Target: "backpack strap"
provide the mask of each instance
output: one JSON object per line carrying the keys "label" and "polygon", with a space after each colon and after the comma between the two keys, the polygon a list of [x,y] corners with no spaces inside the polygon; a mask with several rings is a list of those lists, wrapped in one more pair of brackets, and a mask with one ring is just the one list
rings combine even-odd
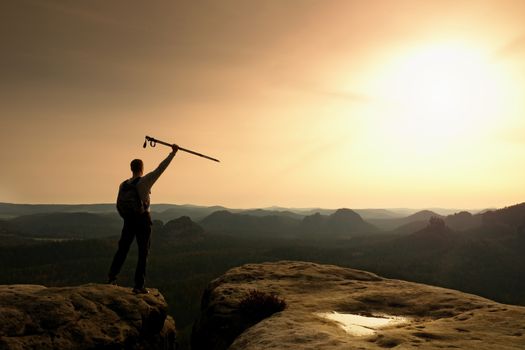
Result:
{"label": "backpack strap", "polygon": [[139,199],[144,210],[145,212],[147,209],[147,208],[145,204],[142,200],[138,191],[137,185],[138,183],[141,179],[141,177],[137,177],[132,181],[128,184],[131,185],[135,189],[138,199]]}

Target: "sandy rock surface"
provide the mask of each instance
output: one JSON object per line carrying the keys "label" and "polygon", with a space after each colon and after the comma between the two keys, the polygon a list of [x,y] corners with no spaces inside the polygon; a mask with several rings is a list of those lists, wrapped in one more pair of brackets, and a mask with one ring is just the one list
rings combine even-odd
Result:
{"label": "sandy rock surface", "polygon": [[[525,307],[500,304],[480,297],[452,290],[403,281],[383,278],[367,272],[328,265],[300,262],[279,262],[275,263],[251,264],[232,269],[218,279],[211,282],[202,299],[202,313],[194,328],[193,350],[210,349],[220,350],[305,349],[340,350],[357,349],[441,349],[445,348],[468,349],[516,349],[525,349]],[[248,328],[242,324],[242,318],[239,314],[239,302],[253,289],[278,295],[286,301],[287,308]],[[318,314],[334,311],[341,313],[369,316],[387,315],[404,317],[406,322],[374,330],[373,334],[364,336],[352,335],[345,331],[340,323],[324,318]]]}
{"label": "sandy rock surface", "polygon": [[0,285],[0,349],[99,349],[173,349],[175,341],[175,324],[172,318],[167,315],[167,305],[162,295],[156,289],[150,289],[150,295],[134,295],[129,288],[95,284],[89,284],[75,287],[51,288],[35,285]]}

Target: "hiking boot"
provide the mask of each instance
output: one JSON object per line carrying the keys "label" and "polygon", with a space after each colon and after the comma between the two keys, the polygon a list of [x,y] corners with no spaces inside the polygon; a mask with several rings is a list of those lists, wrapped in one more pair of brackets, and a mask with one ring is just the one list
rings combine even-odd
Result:
{"label": "hiking boot", "polygon": [[150,292],[144,287],[136,287],[134,288],[133,288],[132,292],[135,294],[147,294]]}

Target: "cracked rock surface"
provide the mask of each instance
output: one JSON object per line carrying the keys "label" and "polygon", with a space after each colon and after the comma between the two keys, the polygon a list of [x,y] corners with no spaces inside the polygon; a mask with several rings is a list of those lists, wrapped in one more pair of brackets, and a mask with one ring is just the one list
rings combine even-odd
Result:
{"label": "cracked rock surface", "polygon": [[145,295],[134,295],[129,288],[97,284],[80,285],[82,286],[52,288],[36,285],[0,285],[0,349],[93,349],[97,348],[120,349],[173,349],[175,345],[175,324],[172,318],[167,315],[167,304],[161,294],[155,289],[150,289],[150,293]]}
{"label": "cracked rock surface", "polygon": [[[195,326],[192,342],[194,350],[260,350],[283,349],[312,350],[316,349],[329,350],[374,349],[439,349],[448,348],[481,350],[485,349],[512,350],[525,349],[525,307],[501,304],[481,297],[453,290],[399,280],[387,279],[368,272],[330,265],[291,261],[257,264],[250,264],[232,269],[219,278],[211,282],[203,296],[201,314]],[[240,301],[253,289],[271,294],[275,294],[286,301],[287,308],[252,326],[243,324],[239,309]],[[360,336],[349,334],[337,322],[322,317],[318,314],[334,312],[366,316],[387,315],[406,318],[406,322],[378,329],[372,335]]]}

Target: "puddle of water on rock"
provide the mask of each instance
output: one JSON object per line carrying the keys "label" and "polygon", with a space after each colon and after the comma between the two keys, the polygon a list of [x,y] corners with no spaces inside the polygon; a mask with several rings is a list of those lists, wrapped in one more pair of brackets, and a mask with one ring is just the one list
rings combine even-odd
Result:
{"label": "puddle of water on rock", "polygon": [[331,320],[336,321],[340,326],[344,330],[348,333],[355,336],[366,336],[375,334],[378,329],[388,326],[402,324],[408,322],[406,318],[397,316],[383,315],[371,317],[354,314],[339,313],[334,311],[335,312],[319,313],[315,315]]}

